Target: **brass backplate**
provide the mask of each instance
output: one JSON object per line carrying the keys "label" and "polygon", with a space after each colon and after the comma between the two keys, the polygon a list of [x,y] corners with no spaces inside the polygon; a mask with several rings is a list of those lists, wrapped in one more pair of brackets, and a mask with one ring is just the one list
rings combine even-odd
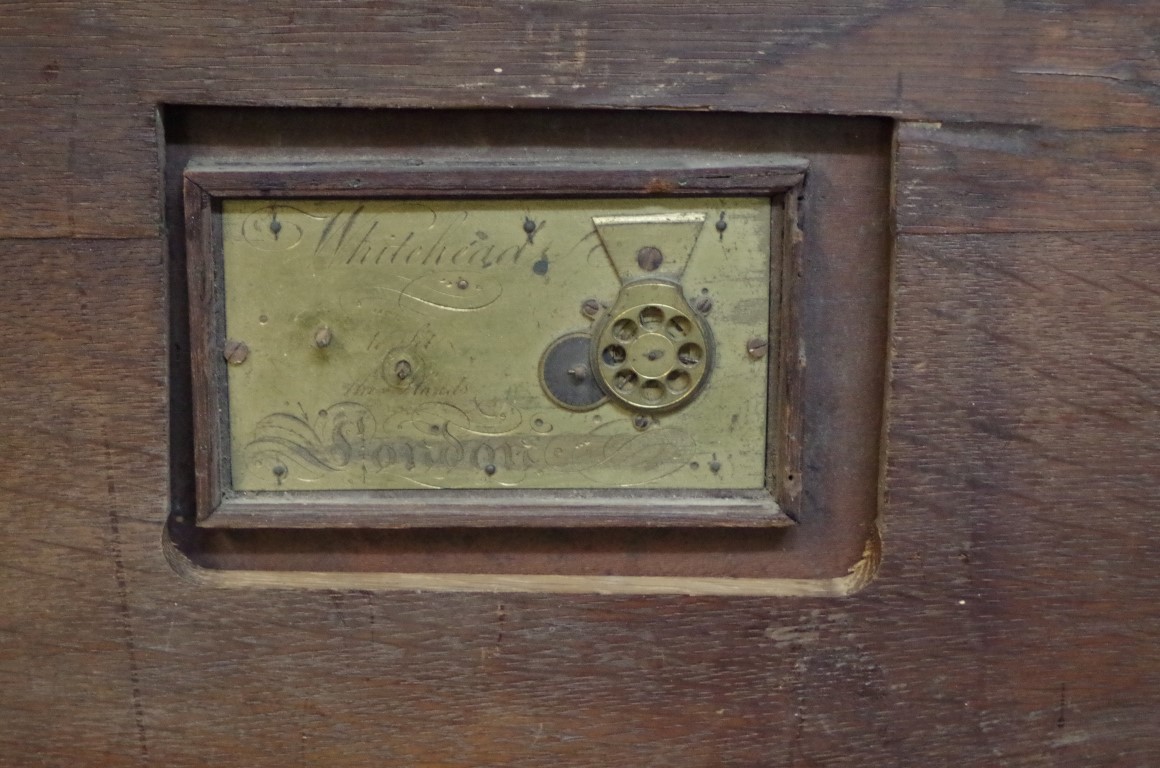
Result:
{"label": "brass backplate", "polygon": [[[228,365],[229,466],[234,491],[527,488],[532,489],[758,489],[767,485],[769,359],[761,354],[776,333],[770,299],[778,293],[771,202],[760,197],[714,198],[687,197],[635,199],[417,200],[223,200],[221,211],[225,312],[223,349]],[[597,397],[583,408],[566,407],[544,390],[544,353],[564,336],[592,334],[617,310],[622,288],[641,278],[640,270],[676,286],[677,303],[707,330],[702,344],[708,373],[695,395],[660,413],[633,410],[630,399]],[[575,344],[577,362],[562,373],[581,383],[596,372],[584,369],[583,340]],[[633,224],[603,239],[593,221]],[[621,269],[609,247],[632,256]]]}

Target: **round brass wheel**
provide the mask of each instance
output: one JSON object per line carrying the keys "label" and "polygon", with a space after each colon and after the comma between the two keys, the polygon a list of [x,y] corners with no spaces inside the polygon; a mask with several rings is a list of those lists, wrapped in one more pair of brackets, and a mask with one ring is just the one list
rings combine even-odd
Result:
{"label": "round brass wheel", "polygon": [[594,331],[591,366],[599,383],[611,398],[635,410],[654,411],[673,409],[690,402],[706,382],[711,367],[712,339],[707,324],[688,304],[678,284],[665,281],[644,281],[624,286],[616,301]]}

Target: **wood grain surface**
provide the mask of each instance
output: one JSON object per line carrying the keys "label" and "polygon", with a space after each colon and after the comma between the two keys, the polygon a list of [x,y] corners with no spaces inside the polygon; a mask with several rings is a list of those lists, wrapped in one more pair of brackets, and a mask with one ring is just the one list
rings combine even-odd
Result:
{"label": "wood grain surface", "polygon": [[[1155,2],[853,2],[441,3],[197,3],[6,3],[0,14],[0,300],[0,387],[0,765],[891,766],[1151,766],[1160,763],[1160,530],[1160,278],[1156,195],[1160,141],[1160,9]],[[893,313],[882,515],[884,558],[876,581],[848,598],[465,594],[337,589],[215,587],[178,578],[161,549],[168,498],[168,278],[158,112],[160,104],[665,109],[895,117]]]}

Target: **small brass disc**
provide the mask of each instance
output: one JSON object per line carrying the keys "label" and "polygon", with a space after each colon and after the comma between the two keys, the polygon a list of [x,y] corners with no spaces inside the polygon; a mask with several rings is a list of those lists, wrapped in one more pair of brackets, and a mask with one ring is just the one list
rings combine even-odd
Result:
{"label": "small brass disc", "polygon": [[595,330],[591,356],[591,367],[604,390],[615,400],[635,410],[658,411],[677,408],[691,401],[707,381],[712,359],[712,337],[704,320],[689,306],[678,284],[662,280],[631,283],[623,287],[616,301]]}

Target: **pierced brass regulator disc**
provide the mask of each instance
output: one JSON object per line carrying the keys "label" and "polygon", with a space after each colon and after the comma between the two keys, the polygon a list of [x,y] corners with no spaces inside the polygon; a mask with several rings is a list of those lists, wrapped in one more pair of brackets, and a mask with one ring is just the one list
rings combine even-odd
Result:
{"label": "pierced brass regulator disc", "polygon": [[712,338],[707,324],[689,305],[677,283],[661,280],[634,282],[623,287],[616,301],[594,330],[591,367],[603,389],[615,400],[635,410],[658,411],[676,408],[691,401],[705,384],[711,367],[712,353]]}

